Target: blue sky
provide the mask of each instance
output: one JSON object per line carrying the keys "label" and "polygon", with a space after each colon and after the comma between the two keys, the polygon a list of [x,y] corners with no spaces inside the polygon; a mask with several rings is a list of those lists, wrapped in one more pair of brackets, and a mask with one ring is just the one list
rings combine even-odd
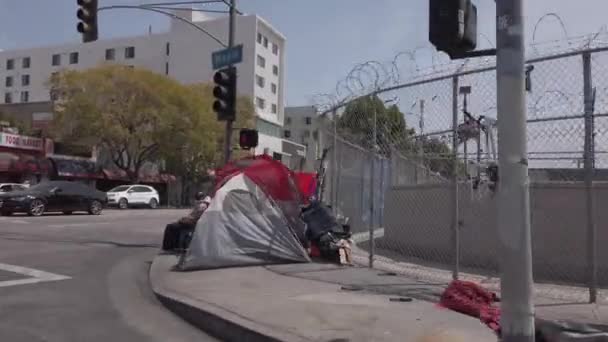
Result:
{"label": "blue sky", "polygon": [[[390,60],[399,51],[411,50],[420,46],[427,46],[428,0],[239,0],[239,8],[245,13],[256,13],[269,21],[288,38],[287,105],[309,104],[312,94],[333,91],[337,81],[345,76],[355,63],[370,60]],[[76,0],[0,0],[0,50],[75,41],[80,39],[75,29]],[[566,26],[569,37],[598,31],[601,26],[608,23],[608,0],[525,0],[526,10],[527,35],[530,42],[535,22],[545,14],[552,12],[559,14]],[[104,13],[100,20],[102,38],[107,37],[127,36],[146,32],[151,24],[153,32],[165,31],[168,26],[168,19],[161,15],[135,11],[115,11]],[[474,0],[479,10],[479,31],[492,42],[494,41],[494,0]],[[537,40],[563,39],[564,33],[554,18],[546,18],[537,31]],[[139,4],[151,1],[135,0],[100,0],[102,5],[119,4]],[[486,38],[479,38],[481,47],[487,47]],[[428,58],[423,54],[419,58]]]}

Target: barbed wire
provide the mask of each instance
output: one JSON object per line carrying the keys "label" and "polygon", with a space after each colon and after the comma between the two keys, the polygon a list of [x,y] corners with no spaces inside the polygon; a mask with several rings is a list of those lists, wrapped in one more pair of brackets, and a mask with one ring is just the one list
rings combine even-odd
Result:
{"label": "barbed wire", "polygon": [[[382,62],[375,60],[357,64],[349,71],[345,77],[337,82],[334,91],[334,99],[328,102],[328,97],[314,97],[313,104],[318,108],[333,108],[332,103],[336,104],[340,107],[357,98],[381,93],[385,89],[399,86],[408,82],[413,82],[457,73],[472,70],[486,68],[495,66],[495,57],[469,58],[458,61],[450,61],[446,54],[437,51],[430,44],[425,46],[419,46],[413,49],[398,52],[390,60]],[[596,32],[582,36],[570,37],[564,20],[556,13],[546,13],[537,20],[534,27],[528,58],[540,58],[561,53],[580,51],[588,49],[608,47],[608,27],[604,24]],[[562,39],[538,42],[537,34],[543,23],[552,18],[556,20],[561,28],[564,36]],[[431,62],[431,66],[422,66],[418,54],[424,51],[430,51],[430,58],[423,59]],[[491,47],[494,43],[486,36],[482,35]]]}

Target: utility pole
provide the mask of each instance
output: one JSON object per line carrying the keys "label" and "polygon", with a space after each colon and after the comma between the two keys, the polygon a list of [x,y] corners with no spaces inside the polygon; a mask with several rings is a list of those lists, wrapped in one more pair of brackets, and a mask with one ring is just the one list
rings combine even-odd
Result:
{"label": "utility pole", "polygon": [[[230,0],[229,21],[228,47],[229,48],[234,47],[234,41],[236,22],[236,0]],[[232,139],[233,121],[229,119],[226,123],[225,137],[224,156],[224,164],[226,164],[230,161],[231,155],[231,141]],[[238,75],[236,79],[237,79],[236,83],[238,84]],[[236,85],[235,90],[236,92]],[[232,67],[232,65],[229,66]]]}
{"label": "utility pole", "polygon": [[524,23],[522,0],[496,0],[497,80],[498,133],[500,141],[498,148],[499,159],[499,176],[497,198],[498,213],[497,224],[501,255],[501,330],[503,342],[533,342],[535,333],[532,294],[533,285],[531,243],[529,186],[526,129]]}

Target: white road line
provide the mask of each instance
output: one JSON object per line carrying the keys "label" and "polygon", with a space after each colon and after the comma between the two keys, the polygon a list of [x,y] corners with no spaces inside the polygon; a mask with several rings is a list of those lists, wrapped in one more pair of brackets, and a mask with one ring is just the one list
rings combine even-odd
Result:
{"label": "white road line", "polygon": [[51,273],[35,269],[12,265],[0,263],[0,270],[20,274],[28,277],[29,278],[4,281],[0,281],[0,287],[4,287],[36,283],[62,280],[71,279],[71,277]]}
{"label": "white road line", "polygon": [[[74,223],[58,224],[54,224],[46,225],[47,227],[52,228],[62,228],[75,227],[79,227],[83,226],[90,225],[90,223],[86,223],[82,222],[84,223]],[[108,222],[96,222],[93,224],[98,225],[109,225],[112,223]]]}
{"label": "white road line", "polygon": [[2,218],[0,221],[4,221],[15,224],[28,224],[28,221],[25,220],[15,219]]}

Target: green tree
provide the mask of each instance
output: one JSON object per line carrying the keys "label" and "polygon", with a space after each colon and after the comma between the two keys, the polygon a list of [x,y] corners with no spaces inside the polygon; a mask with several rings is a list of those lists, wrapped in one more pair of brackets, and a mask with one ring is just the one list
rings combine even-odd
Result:
{"label": "green tree", "polygon": [[[174,173],[185,176],[189,183],[196,184],[206,180],[206,170],[222,165],[223,161],[225,136],[224,123],[217,122],[215,113],[211,110],[214,99],[212,92],[213,87],[208,84],[197,84],[188,86],[188,91],[192,92],[192,96],[196,96],[200,98],[202,106],[207,109],[204,116],[192,121],[190,129],[177,138],[176,144],[180,148],[165,152],[168,170]],[[252,100],[248,97],[238,97],[237,102],[237,119],[234,124],[234,128],[250,128],[254,127],[255,112]],[[233,133],[233,146],[238,145],[238,135]],[[233,153],[233,158],[239,158],[239,152]]]}
{"label": "green tree", "polygon": [[155,162],[176,154],[176,151],[193,151],[196,144],[196,151],[206,158],[216,149],[218,126],[212,113],[208,100],[191,87],[185,86],[172,79],[147,70],[116,65],[106,65],[82,71],[64,71],[50,79],[50,90],[57,95],[58,99],[55,104],[55,113],[51,131],[53,136],[58,140],[100,147],[109,153],[113,162],[119,169],[124,170],[132,181],[138,181],[140,168],[147,162]]}
{"label": "green tree", "polygon": [[25,120],[20,119],[15,116],[8,113],[0,110],[0,122],[8,123],[9,127],[13,127],[18,129],[19,133],[23,135],[32,135],[35,133],[30,124]]}
{"label": "green tree", "polygon": [[408,129],[406,123],[404,116],[397,105],[393,105],[386,107],[384,101],[376,96],[366,96],[351,102],[346,106],[343,114],[339,117],[338,126],[341,135],[345,136],[350,140],[368,149],[372,148],[373,142],[374,115],[376,119],[376,143],[381,154],[390,154],[392,149],[396,149],[403,153],[410,153],[413,147],[412,143],[414,132],[412,129]]}
{"label": "green tree", "polygon": [[451,148],[445,143],[439,139],[423,137],[421,141],[416,141],[415,137],[416,131],[407,126],[404,115],[397,105],[386,106],[383,100],[376,96],[366,96],[357,99],[349,103],[338,120],[338,126],[339,134],[350,141],[368,149],[372,149],[373,142],[374,112],[376,116],[377,141],[378,153],[389,157],[394,151],[407,158],[414,160],[418,159],[421,146],[425,158],[423,162],[426,167],[447,177],[453,173],[452,169],[453,161]]}

